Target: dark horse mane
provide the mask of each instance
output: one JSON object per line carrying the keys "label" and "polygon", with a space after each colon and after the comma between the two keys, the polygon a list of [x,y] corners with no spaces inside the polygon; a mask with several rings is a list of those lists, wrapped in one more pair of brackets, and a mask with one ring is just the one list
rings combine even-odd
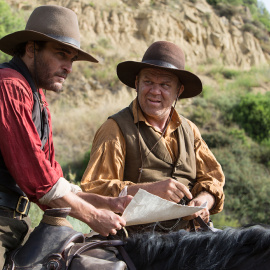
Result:
{"label": "dark horse mane", "polygon": [[169,270],[167,269],[195,270],[248,269],[270,269],[270,228],[262,225],[252,225],[239,228],[227,228],[223,230],[215,232],[209,232],[191,233],[183,230],[165,235],[151,234],[148,233],[136,235],[129,239],[125,248],[132,260],[135,264],[137,269],[156,269]]}

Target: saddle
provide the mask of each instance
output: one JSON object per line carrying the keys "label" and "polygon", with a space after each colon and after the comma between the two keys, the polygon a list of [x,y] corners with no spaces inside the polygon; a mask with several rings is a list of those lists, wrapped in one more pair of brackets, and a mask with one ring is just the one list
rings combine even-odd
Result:
{"label": "saddle", "polygon": [[[71,225],[65,218],[70,213],[70,208],[62,208],[60,209],[50,209],[45,211],[43,218],[39,225],[35,228],[24,245],[11,252],[7,258],[4,270],[21,270],[25,269],[42,270],[48,269],[63,270],[85,270],[96,270],[100,269],[107,270],[117,270],[136,269],[123,248],[124,242],[121,240],[89,240],[85,241],[86,237],[81,233],[74,230]],[[128,261],[129,269],[127,265],[123,258]]]}

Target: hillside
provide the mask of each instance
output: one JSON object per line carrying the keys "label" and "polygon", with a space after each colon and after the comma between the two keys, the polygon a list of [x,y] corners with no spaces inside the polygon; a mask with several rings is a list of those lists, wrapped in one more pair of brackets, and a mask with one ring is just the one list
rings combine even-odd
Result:
{"label": "hillside", "polygon": [[[135,91],[124,86],[118,81],[115,70],[118,63],[127,60],[140,61],[145,50],[155,40],[168,40],[176,43],[184,50],[186,57],[186,69],[196,73],[202,80],[204,89],[202,94],[197,98],[181,101],[177,106],[177,110],[197,124],[204,138],[223,167],[226,177],[226,197],[225,216],[221,223],[236,225],[253,221],[268,222],[266,209],[270,209],[268,200],[270,193],[270,144],[268,135],[259,142],[248,128],[252,127],[268,134],[268,121],[263,127],[260,117],[258,127],[246,116],[247,123],[251,126],[246,127],[237,116],[245,112],[245,105],[239,106],[248,94],[256,95],[260,93],[268,103],[270,84],[269,80],[270,74],[269,62],[270,58],[269,41],[269,33],[258,26],[255,30],[247,27],[247,23],[252,21],[250,10],[246,6],[234,7],[233,12],[214,8],[204,0],[136,0],[95,0],[91,1],[81,0],[68,1],[64,0],[47,1],[43,0],[27,2],[20,0],[5,0],[15,12],[19,10],[25,19],[35,6],[43,4],[58,4],[72,9],[77,13],[81,30],[81,47],[100,59],[100,64],[76,63],[65,85],[63,93],[59,94],[47,92],[53,118],[54,138],[57,160],[63,165],[65,174],[68,179],[78,181],[86,165],[95,131],[108,116],[129,104],[135,96]],[[261,112],[253,111],[258,118],[260,114],[268,120],[270,116],[266,103]]]}
{"label": "hillside", "polygon": [[[51,102],[59,101],[61,104],[63,100],[73,104],[86,104],[97,111],[103,106],[104,102],[109,103],[117,97],[109,95],[113,92],[124,92],[127,96],[130,91],[118,81],[115,70],[117,63],[126,60],[140,60],[147,47],[156,40],[168,40],[176,43],[184,50],[186,57],[186,68],[199,74],[205,86],[210,85],[214,86],[216,82],[198,69],[212,64],[235,69],[248,70],[252,67],[265,65],[270,59],[270,54],[263,51],[259,40],[251,33],[243,30],[245,18],[251,17],[249,10],[244,6],[236,8],[240,11],[233,16],[232,15],[219,17],[213,8],[204,0],[191,1],[183,0],[158,0],[154,1],[146,0],[133,1],[129,0],[97,0],[89,1],[43,0],[27,2],[18,0],[5,0],[16,10],[23,10],[26,19],[35,6],[43,4],[58,4],[72,9],[77,13],[81,30],[81,47],[90,52],[100,60],[99,64],[76,63],[70,76],[65,85],[64,92],[59,96],[48,93],[48,97]],[[261,91],[267,91],[269,85],[263,85]],[[106,95],[108,100],[103,100]],[[57,107],[53,110],[59,111]]]}

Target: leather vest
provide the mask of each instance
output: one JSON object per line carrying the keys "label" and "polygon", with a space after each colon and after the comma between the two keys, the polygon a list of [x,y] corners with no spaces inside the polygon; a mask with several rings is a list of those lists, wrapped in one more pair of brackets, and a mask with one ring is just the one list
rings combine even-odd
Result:
{"label": "leather vest", "polygon": [[[139,133],[138,130],[138,124],[134,125],[134,119],[132,111],[132,102],[130,106],[122,110],[113,116],[109,117],[116,121],[122,132],[126,143],[126,154],[124,174],[124,179],[138,184],[139,170],[142,166],[142,159],[143,161],[143,168],[140,182],[151,182],[173,178],[186,185],[190,189],[192,188],[196,179],[196,161],[194,147],[194,135],[189,125],[183,116],[180,116],[182,123],[176,131],[178,139],[178,147],[179,155],[175,163],[173,161],[164,143],[160,140],[158,144],[153,148],[154,144],[159,140],[160,135],[158,134],[150,127],[143,122],[139,122]],[[140,139],[141,151],[140,150],[139,141]]]}
{"label": "leather vest", "polygon": [[[6,63],[0,64],[0,69],[9,68],[13,69],[17,71],[25,77],[31,88],[33,93],[33,97],[34,103],[32,113],[32,119],[34,123],[42,143],[41,149],[43,149],[48,139],[49,133],[48,115],[46,108],[42,108],[40,104],[40,98],[33,80],[27,67],[22,60],[18,57],[14,57],[10,62]],[[0,150],[0,190],[5,191],[9,191],[17,193],[21,195],[25,196],[24,192],[18,186],[10,173],[7,168],[5,164],[4,159]]]}

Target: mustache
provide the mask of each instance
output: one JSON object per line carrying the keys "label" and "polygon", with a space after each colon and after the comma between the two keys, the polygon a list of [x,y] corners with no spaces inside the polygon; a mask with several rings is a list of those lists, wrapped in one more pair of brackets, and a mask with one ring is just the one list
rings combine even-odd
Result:
{"label": "mustache", "polygon": [[58,72],[53,75],[55,75],[60,77],[64,77],[62,78],[66,79],[68,75],[68,73],[64,71],[62,72]]}

